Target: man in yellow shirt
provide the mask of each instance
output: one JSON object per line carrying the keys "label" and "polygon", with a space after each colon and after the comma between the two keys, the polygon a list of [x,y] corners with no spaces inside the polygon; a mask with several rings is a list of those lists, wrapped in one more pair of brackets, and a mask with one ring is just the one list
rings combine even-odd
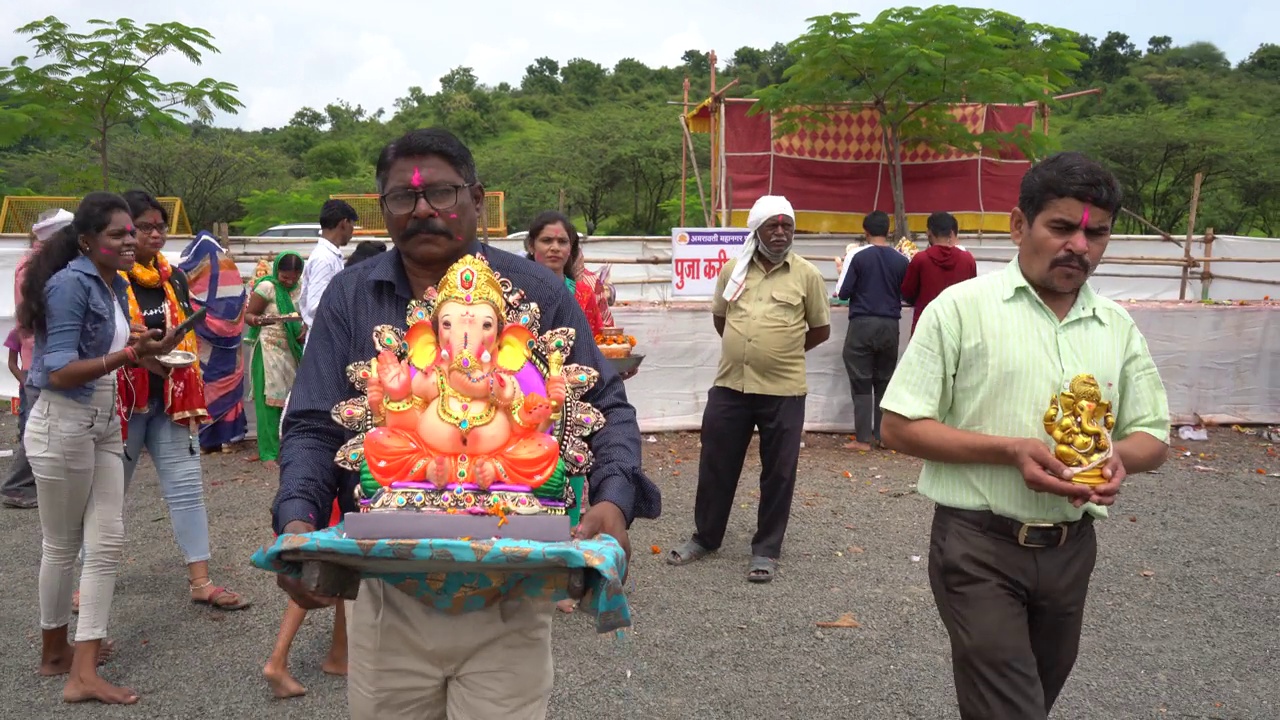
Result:
{"label": "man in yellow shirt", "polygon": [[[949,287],[924,311],[900,366],[912,370],[895,374],[883,399],[883,439],[885,446],[926,460],[917,489],[936,503],[929,557],[930,584],[950,641],[959,709],[962,720],[1044,720],[1070,674],[1078,652],[1085,601],[1097,551],[1093,520],[1106,517],[1127,473],[1153,471],[1167,459],[1169,416],[1166,392],[1142,334],[1124,309],[1093,291],[1086,282],[1103,257],[1123,195],[1112,173],[1080,153],[1059,153],[1032,167],[1022,181],[1018,205],[1011,213],[1011,234],[1019,254],[1004,270]],[[1043,422],[1050,400],[1067,389],[1072,378],[1087,373],[1096,377],[1104,399],[1114,405],[1113,454],[1103,465],[1103,484],[1092,486],[1070,482],[1074,473],[1055,457]]]}
{"label": "man in yellow shirt", "polygon": [[770,582],[775,576],[792,503],[805,414],[806,378],[805,353],[830,338],[829,292],[818,268],[791,250],[795,229],[794,210],[783,196],[763,196],[753,207],[748,218],[749,235],[741,256],[725,265],[720,272],[712,310],[714,326],[722,338],[722,356],[714,386],[710,389],[702,423],[702,446],[694,516],[696,531],[690,540],[670,553],[666,561],[676,566],[691,563],[718,549],[724,537],[748,446],[757,427],[760,431],[761,497],[747,578],[752,582]]}

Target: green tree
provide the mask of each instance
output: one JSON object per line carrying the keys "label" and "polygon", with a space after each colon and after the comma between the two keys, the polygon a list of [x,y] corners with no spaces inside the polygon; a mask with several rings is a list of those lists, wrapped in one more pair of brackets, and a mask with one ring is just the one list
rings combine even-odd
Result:
{"label": "green tree", "polygon": [[362,187],[358,182],[333,178],[301,182],[286,190],[273,189],[252,191],[239,200],[245,210],[245,216],[231,225],[246,235],[254,235],[274,225],[303,222],[315,222],[323,204],[332,194],[367,192],[367,186]]}
{"label": "green tree", "polygon": [[[1186,221],[1195,173],[1205,173],[1204,190],[1206,194],[1230,173],[1228,148],[1239,129],[1228,122],[1208,120],[1182,109],[1159,108],[1149,113],[1092,117],[1075,126],[1061,139],[1065,148],[1083,152],[1102,161],[1110,167],[1125,188],[1125,207],[1169,232],[1178,232]],[[1129,219],[1122,218],[1119,226],[1136,231],[1146,231]]]}
{"label": "green tree", "polygon": [[[40,122],[48,131],[91,141],[99,159],[103,189],[109,188],[109,141],[113,129],[128,126],[145,133],[179,126],[192,116],[207,123],[217,109],[234,114],[242,105],[233,94],[239,90],[232,84],[207,78],[194,83],[162,81],[148,69],[151,62],[175,51],[197,65],[205,52],[217,53],[212,34],[203,29],[172,22],[139,26],[131,20],[90,20],[91,32],[77,33],[53,15],[17,29],[18,33],[31,36],[36,52],[33,58],[18,56],[9,67],[0,68],[0,91],[16,100],[19,108],[41,107]],[[48,60],[33,68],[30,60]]]}
{"label": "green tree", "polygon": [[313,146],[301,157],[306,176],[315,179],[352,177],[358,174],[363,165],[358,148],[350,141],[328,140]]}
{"label": "green tree", "polygon": [[1240,69],[1253,77],[1273,83],[1280,83],[1280,45],[1269,43],[1262,45],[1240,64]]}
{"label": "green tree", "polygon": [[1067,73],[1078,70],[1084,56],[1065,30],[1029,23],[1001,12],[936,5],[927,9],[904,8],[885,11],[868,23],[856,23],[857,13],[838,13],[809,19],[810,30],[789,45],[794,64],[785,72],[785,82],[761,91],[752,112],[771,111],[777,121],[775,131],[780,135],[827,124],[833,113],[847,110],[850,103],[867,105],[878,111],[884,152],[888,159],[897,232],[907,232],[902,173],[903,150],[920,144],[933,148],[957,148],[969,151],[1012,144],[1033,155],[1044,140],[1027,128],[1014,132],[973,134],[953,116],[947,103],[964,99],[970,102],[1020,102],[1041,100],[1071,81]]}
{"label": "green tree", "polygon": [[112,184],[120,189],[139,187],[157,196],[180,197],[194,229],[209,228],[214,222],[236,220],[244,214],[239,198],[253,191],[285,186],[291,179],[289,173],[290,159],[270,148],[255,147],[245,133],[206,127],[197,127],[190,130],[167,132],[154,136],[136,136],[119,140],[111,159]]}

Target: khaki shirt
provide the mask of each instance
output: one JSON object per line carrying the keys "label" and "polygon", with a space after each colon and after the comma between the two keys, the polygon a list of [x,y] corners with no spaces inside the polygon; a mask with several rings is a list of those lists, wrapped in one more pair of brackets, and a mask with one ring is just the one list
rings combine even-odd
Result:
{"label": "khaki shirt", "polygon": [[741,295],[732,303],[725,300],[723,294],[738,259],[727,262],[719,273],[712,309],[713,315],[725,318],[721,359],[714,384],[744,393],[780,396],[798,396],[808,394],[805,358],[805,337],[808,329],[830,325],[830,301],[828,289],[820,272],[813,264],[792,252],[782,263],[766,273],[757,256],[752,259]]}

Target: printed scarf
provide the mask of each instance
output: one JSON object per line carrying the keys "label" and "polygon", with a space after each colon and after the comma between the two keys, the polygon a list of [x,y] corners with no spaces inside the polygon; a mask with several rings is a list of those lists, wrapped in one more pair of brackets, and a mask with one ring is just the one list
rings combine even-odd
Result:
{"label": "printed scarf", "polygon": [[[175,349],[190,353],[198,359],[191,367],[172,370],[164,383],[164,411],[175,421],[205,421],[208,417],[204,397],[204,388],[200,369],[196,335],[193,329],[183,337]],[[133,286],[135,284],[147,288],[162,287],[166,298],[164,305],[166,330],[175,328],[187,319],[177,295],[172,278],[172,267],[162,253],[157,253],[152,267],[137,263],[126,273],[120,273],[128,281],[127,296],[131,325],[146,326]],[[132,398],[131,406],[135,412],[145,411],[149,403],[149,372],[145,367],[128,368],[121,395]]]}

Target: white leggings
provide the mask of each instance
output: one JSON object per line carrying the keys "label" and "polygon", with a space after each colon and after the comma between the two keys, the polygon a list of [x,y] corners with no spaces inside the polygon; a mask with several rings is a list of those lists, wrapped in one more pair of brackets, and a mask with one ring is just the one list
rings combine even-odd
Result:
{"label": "white leggings", "polygon": [[85,405],[49,389],[42,393],[30,412],[24,439],[36,484],[43,538],[39,585],[40,626],[47,631],[70,624],[74,566],[82,544],[87,550],[80,581],[80,609],[75,638],[77,642],[105,639],[124,538],[123,511],[124,485],[122,427],[115,410],[114,373],[96,382],[92,401]]}

